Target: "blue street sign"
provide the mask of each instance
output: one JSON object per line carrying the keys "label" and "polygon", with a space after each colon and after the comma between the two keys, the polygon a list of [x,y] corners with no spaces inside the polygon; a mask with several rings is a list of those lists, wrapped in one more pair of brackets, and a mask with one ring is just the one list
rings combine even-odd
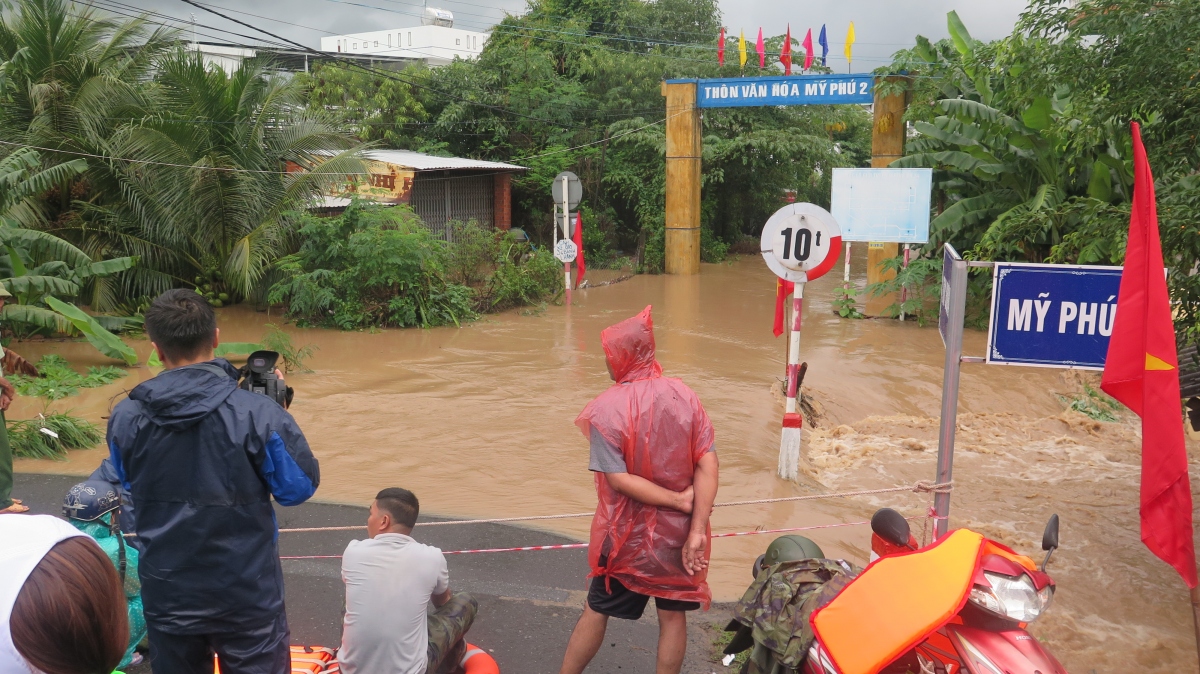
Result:
{"label": "blue street sign", "polygon": [[987,363],[1103,370],[1115,316],[1122,269],[1118,267],[1001,263],[995,263],[987,358]]}
{"label": "blue street sign", "polygon": [[844,75],[811,75],[685,80],[668,80],[668,83],[697,82],[697,108],[837,104],[872,104],[875,75],[866,74]]}

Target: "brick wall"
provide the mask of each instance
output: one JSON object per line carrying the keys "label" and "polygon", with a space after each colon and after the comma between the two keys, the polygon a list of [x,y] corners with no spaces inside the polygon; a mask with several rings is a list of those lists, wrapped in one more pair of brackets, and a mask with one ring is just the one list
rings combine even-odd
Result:
{"label": "brick wall", "polygon": [[510,229],[512,224],[511,215],[511,173],[505,172],[494,173],[494,206],[493,221],[496,229],[505,230]]}

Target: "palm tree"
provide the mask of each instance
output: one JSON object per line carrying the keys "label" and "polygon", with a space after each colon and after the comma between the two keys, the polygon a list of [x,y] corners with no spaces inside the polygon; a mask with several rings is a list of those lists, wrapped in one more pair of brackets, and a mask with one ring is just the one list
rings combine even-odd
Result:
{"label": "palm tree", "polygon": [[[83,155],[110,156],[110,141],[120,128],[141,117],[149,106],[148,84],[155,59],[175,43],[175,32],[153,27],[143,17],[125,22],[99,16],[89,7],[73,6],[62,0],[21,0],[0,18],[0,137],[0,156],[24,146],[40,147],[43,164],[72,163]],[[45,218],[40,224],[27,224],[53,230],[83,245],[74,232],[84,225],[80,218],[89,209],[118,207],[137,200],[111,162],[91,161],[84,172],[66,172],[41,195]],[[94,258],[155,253],[152,243],[131,240],[117,250],[100,247],[88,248],[87,255]],[[92,284],[89,303],[101,310],[114,309],[119,299],[114,284]],[[144,286],[157,284],[162,290],[170,284],[145,267],[123,276],[122,283]],[[143,204],[127,210],[141,218],[153,217],[154,208]]]}
{"label": "palm tree", "polygon": [[295,81],[272,71],[269,62],[248,60],[230,75],[216,65],[206,66],[199,55],[177,50],[158,60],[152,94],[157,113],[119,131],[111,141],[113,155],[137,161],[118,167],[128,201],[123,210],[94,211],[105,224],[84,246],[120,246],[125,237],[153,244],[168,255],[152,251],[150,264],[174,277],[175,284],[212,280],[236,297],[247,297],[291,243],[293,214],[306,208],[333,183],[363,170],[357,142],[304,108],[303,91]]}

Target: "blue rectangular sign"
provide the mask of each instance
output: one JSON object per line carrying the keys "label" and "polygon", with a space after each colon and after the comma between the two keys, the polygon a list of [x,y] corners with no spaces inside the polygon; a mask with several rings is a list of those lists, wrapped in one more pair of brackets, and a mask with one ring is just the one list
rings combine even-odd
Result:
{"label": "blue rectangular sign", "polygon": [[1103,370],[1116,311],[1122,268],[1116,267],[1006,263],[995,263],[987,359],[987,363]]}
{"label": "blue rectangular sign", "polygon": [[697,81],[697,106],[701,108],[835,104],[872,104],[873,98],[874,76],[869,74],[843,75],[811,75],[743,78],[703,79]]}

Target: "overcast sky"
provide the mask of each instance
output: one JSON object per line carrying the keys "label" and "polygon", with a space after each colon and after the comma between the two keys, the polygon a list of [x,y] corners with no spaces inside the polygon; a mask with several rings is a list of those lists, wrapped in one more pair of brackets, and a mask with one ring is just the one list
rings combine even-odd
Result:
{"label": "overcast sky", "polygon": [[[721,0],[724,21],[733,36],[743,28],[751,46],[761,25],[766,36],[783,33],[789,21],[798,40],[811,26],[815,43],[821,24],[827,24],[830,47],[830,64],[837,72],[846,72],[843,46],[849,21],[855,22],[857,39],[854,49],[854,71],[867,71],[889,61],[893,52],[912,45],[917,33],[935,39],[947,36],[945,13],[956,9],[976,39],[993,39],[1008,34],[1027,0],[811,0],[802,3],[777,0]],[[204,0],[205,4],[264,29],[316,48],[322,36],[419,25],[422,3],[399,0]],[[178,0],[121,0],[127,6],[134,6],[187,22],[195,14],[199,41],[249,42],[253,41],[204,27],[218,27],[250,35],[254,31],[230,23]],[[525,6],[524,0],[430,0],[430,5],[449,9],[455,13],[457,27],[484,31],[508,12],[519,13]],[[99,5],[107,5],[110,0],[98,0]]]}

